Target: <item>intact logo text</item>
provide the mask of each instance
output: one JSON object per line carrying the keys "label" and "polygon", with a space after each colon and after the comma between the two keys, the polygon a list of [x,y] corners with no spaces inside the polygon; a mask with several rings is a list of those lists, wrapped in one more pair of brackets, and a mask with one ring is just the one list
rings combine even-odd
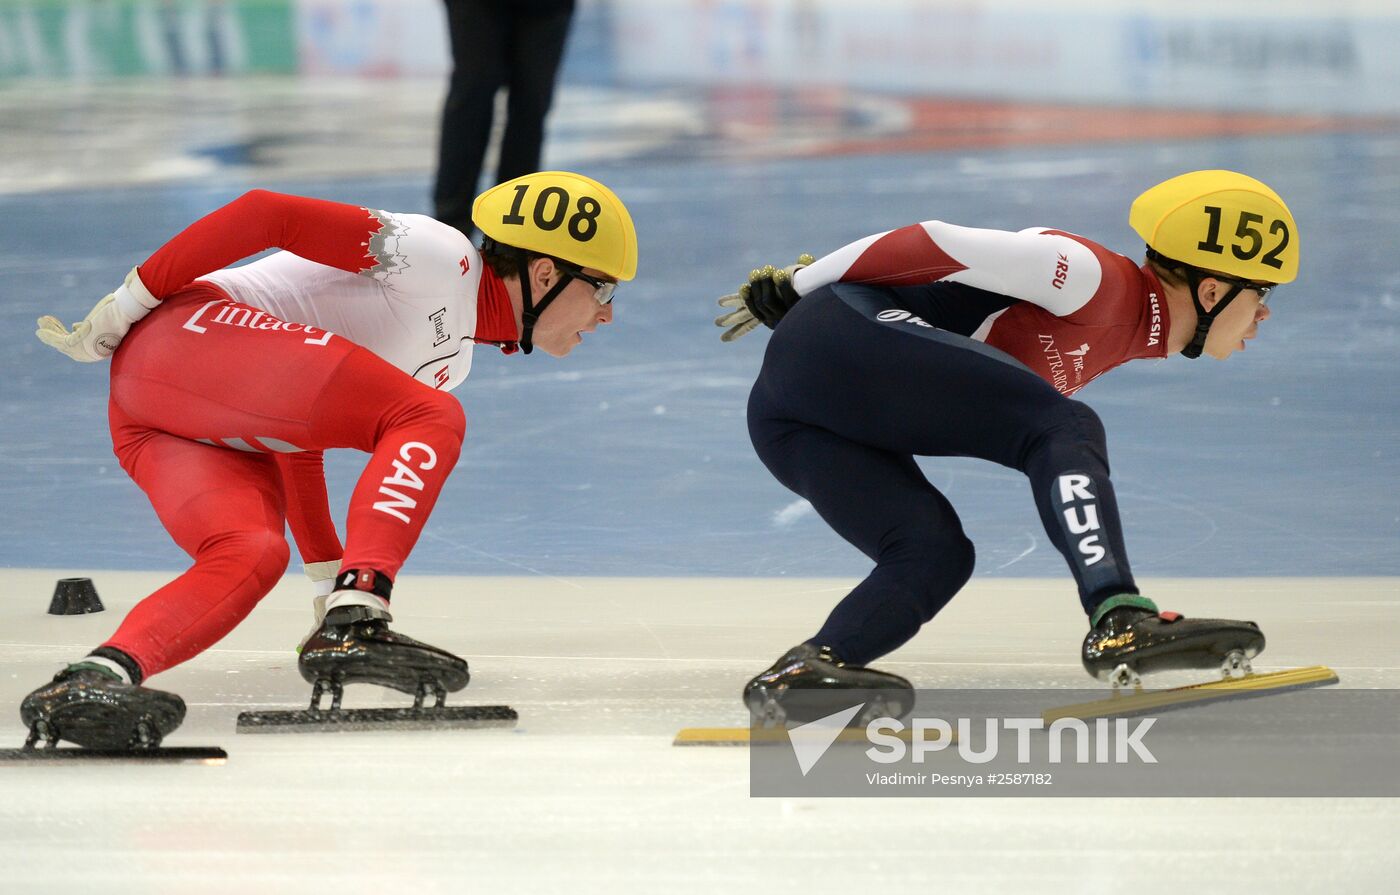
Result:
{"label": "intact logo text", "polygon": [[448,341],[450,337],[445,328],[445,322],[446,308],[444,307],[430,314],[428,319],[432,322],[434,329],[434,336],[433,347],[437,347]]}

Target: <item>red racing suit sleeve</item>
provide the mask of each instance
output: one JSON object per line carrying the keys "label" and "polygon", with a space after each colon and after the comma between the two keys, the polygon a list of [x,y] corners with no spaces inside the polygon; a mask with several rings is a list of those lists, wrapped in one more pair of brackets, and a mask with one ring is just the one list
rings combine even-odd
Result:
{"label": "red racing suit sleeve", "polygon": [[155,299],[163,299],[196,279],[271,248],[282,248],[303,258],[352,273],[371,270],[379,263],[371,248],[371,239],[384,225],[369,209],[325,200],[283,194],[255,189],[191,224],[138,266],[139,277]]}
{"label": "red racing suit sleeve", "polygon": [[343,555],[343,547],[330,514],[328,496],[324,474],[323,451],[305,451],[296,453],[279,453],[275,455],[285,492],[287,521],[304,563],[308,564],[340,560]]}

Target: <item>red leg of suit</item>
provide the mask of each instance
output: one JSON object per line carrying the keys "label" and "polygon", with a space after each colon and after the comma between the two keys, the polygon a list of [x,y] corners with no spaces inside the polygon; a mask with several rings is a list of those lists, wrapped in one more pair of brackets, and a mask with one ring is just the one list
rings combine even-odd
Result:
{"label": "red leg of suit", "polygon": [[231,631],[281,577],[287,566],[289,548],[283,534],[283,495],[273,458],[204,445],[133,424],[114,403],[109,408],[114,444],[122,466],[149,497],[164,527],[196,563],[186,572],[136,605],[107,644],[131,655],[147,676],[193,657]]}
{"label": "red leg of suit", "polygon": [[111,413],[114,448],[123,467],[147,493],[164,525],[196,562],[190,570],[137,605],[108,644],[134,656],[147,677],[191,657],[226,635],[270,589],[286,567],[288,552],[282,534],[286,501],[272,451],[351,447],[373,454],[352,495],[343,567],[378,570],[393,579],[412,548],[460,451],[466,423],[457,400],[418,382],[365,349],[317,329],[287,324],[228,300],[215,287],[194,286],[168,298],[132,331],[114,356],[111,377]]}
{"label": "red leg of suit", "polygon": [[296,453],[280,453],[276,456],[287,506],[287,521],[304,563],[338,562],[345,552],[330,513],[324,471],[324,457],[321,451],[304,451]]}

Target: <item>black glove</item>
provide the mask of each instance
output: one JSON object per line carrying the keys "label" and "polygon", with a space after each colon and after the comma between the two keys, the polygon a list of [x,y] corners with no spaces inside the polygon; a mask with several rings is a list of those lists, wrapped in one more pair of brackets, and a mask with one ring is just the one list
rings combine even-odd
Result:
{"label": "black glove", "polygon": [[748,282],[740,287],[737,293],[724,296],[718,302],[723,307],[732,307],[737,309],[716,319],[716,325],[731,328],[721,335],[722,341],[731,341],[753,330],[760,322],[772,329],[800,298],[793,285],[793,277],[797,270],[814,262],[813,256],[803,253],[795,265],[779,269],[769,265],[753,271]]}

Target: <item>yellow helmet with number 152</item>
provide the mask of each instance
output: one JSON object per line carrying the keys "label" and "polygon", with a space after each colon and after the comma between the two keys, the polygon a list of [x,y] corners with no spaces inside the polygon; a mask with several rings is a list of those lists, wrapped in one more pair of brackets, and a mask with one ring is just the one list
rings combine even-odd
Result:
{"label": "yellow helmet with number 152", "polygon": [[1248,281],[1276,284],[1289,283],[1298,276],[1299,242],[1295,221],[1282,199],[1264,183],[1242,174],[1223,170],[1205,170],[1184,174],[1160,183],[1141,194],[1132,204],[1128,222],[1152,250],[1167,259],[1208,272],[1213,271]]}
{"label": "yellow helmet with number 152", "polygon": [[533,173],[499,184],[478,196],[473,205],[472,220],[485,236],[499,244],[557,258],[584,268],[596,269],[622,282],[635,277],[637,261],[637,235],[630,215],[621,200],[606,186],[583,175],[568,172],[550,171]]}

